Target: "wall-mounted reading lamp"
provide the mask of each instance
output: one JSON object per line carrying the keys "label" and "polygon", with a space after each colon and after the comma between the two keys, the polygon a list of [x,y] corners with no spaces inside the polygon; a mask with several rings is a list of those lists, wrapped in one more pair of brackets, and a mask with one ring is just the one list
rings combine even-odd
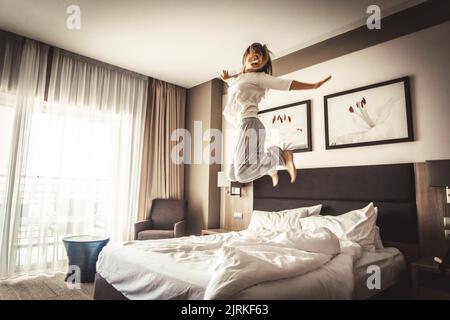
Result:
{"label": "wall-mounted reading lamp", "polygon": [[227,192],[230,196],[237,197],[241,197],[243,184],[239,183],[240,182],[232,181],[228,180],[227,176],[226,176],[225,172],[218,172],[218,187],[223,188],[228,188]]}
{"label": "wall-mounted reading lamp", "polygon": [[426,161],[426,170],[427,170],[429,186],[434,187],[446,187],[447,203],[450,203],[450,159],[446,160],[434,160]]}

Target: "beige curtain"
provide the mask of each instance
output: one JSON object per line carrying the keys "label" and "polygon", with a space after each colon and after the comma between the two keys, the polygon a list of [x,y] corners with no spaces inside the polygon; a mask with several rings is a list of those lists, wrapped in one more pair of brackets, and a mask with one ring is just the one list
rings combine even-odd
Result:
{"label": "beige curtain", "polygon": [[148,100],[144,136],[144,143],[139,200],[139,220],[147,219],[150,209],[152,199],[158,198],[173,199],[183,199],[184,195],[184,164],[176,164],[171,161],[171,150],[178,143],[171,140],[171,133],[178,128],[185,128],[185,119],[186,89],[160,80],[153,79],[149,84]]}

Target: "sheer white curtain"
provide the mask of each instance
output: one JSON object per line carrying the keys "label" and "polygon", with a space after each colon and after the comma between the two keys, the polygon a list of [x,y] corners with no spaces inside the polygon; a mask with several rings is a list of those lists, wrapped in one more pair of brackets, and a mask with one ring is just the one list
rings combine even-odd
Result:
{"label": "sheer white curtain", "polygon": [[49,47],[30,40],[22,41],[14,39],[6,39],[2,44],[2,61],[1,84],[2,108],[6,117],[2,118],[2,132],[6,137],[3,143],[6,148],[2,150],[4,167],[3,169],[4,181],[3,203],[0,222],[0,278],[7,278],[15,275],[18,250],[21,235],[20,230],[21,226],[22,206],[20,185],[23,178],[21,173],[26,165],[29,137],[28,133],[31,123],[32,114],[36,99],[43,99],[44,93],[48,51]]}
{"label": "sheer white curtain", "polygon": [[[41,133],[45,133],[52,143],[47,142],[48,152],[35,151],[41,156],[39,163],[46,167],[50,176],[59,176],[57,191],[59,203],[58,219],[63,220],[58,224],[68,226],[69,220],[74,229],[69,233],[99,233],[109,235],[112,241],[128,240],[132,238],[134,223],[137,219],[139,185],[148,81],[146,77],[122,70],[113,69],[109,66],[80,57],[56,48],[53,56],[48,96],[48,102],[43,108],[45,112]],[[71,223],[74,218],[77,223]]]}
{"label": "sheer white curtain", "polygon": [[[35,49],[28,41],[23,49],[21,75],[18,83],[28,83],[28,87],[23,89],[24,97],[17,93],[16,119],[20,119],[20,138],[13,135],[12,140],[18,148],[11,147],[11,163],[15,163],[15,173],[11,189],[6,192],[11,200],[5,207],[3,222],[1,278],[8,278],[19,275],[58,271],[65,267],[66,255],[61,240],[64,236],[76,234],[97,234],[109,236],[113,242],[132,239],[133,223],[137,220],[139,185],[148,79],[145,77],[84,58],[59,49],[53,51],[48,96],[44,99],[45,60],[40,61],[44,46],[35,44]],[[8,262],[3,264],[4,256]],[[9,241],[5,242],[5,235]]]}

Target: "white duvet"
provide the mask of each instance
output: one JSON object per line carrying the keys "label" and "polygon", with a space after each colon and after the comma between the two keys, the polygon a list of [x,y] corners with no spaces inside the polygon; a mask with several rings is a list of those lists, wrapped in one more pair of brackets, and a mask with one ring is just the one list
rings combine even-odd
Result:
{"label": "white duvet", "polygon": [[[108,246],[103,249],[98,260],[97,271],[112,285],[130,299],[231,299],[240,295],[247,290],[264,283],[301,276],[315,270],[328,263],[336,255],[348,257],[338,260],[346,265],[341,268],[348,270],[346,282],[352,283],[353,262],[360,253],[360,247],[353,243],[340,243],[338,238],[327,229],[321,229],[314,232],[302,230],[285,232],[271,232],[267,231],[253,232],[246,231],[199,237],[195,236],[166,240],[133,241],[120,246]],[[349,285],[347,291],[342,294],[342,298],[351,298],[353,285]]]}
{"label": "white duvet", "polygon": [[314,233],[300,230],[293,232],[285,232],[277,234],[257,234],[254,238],[243,241],[228,243],[221,248],[218,263],[205,291],[204,299],[227,299],[245,289],[263,282],[282,279],[304,274],[317,268],[330,260],[333,255],[341,252],[338,238],[328,230],[324,229]]}

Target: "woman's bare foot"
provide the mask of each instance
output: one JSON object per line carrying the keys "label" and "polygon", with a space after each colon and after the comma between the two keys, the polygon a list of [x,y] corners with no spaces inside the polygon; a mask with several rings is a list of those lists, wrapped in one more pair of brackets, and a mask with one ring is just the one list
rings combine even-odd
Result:
{"label": "woman's bare foot", "polygon": [[273,185],[273,187],[277,186],[279,180],[278,173],[276,172],[272,174],[271,174]]}
{"label": "woman's bare foot", "polygon": [[295,167],[293,156],[293,152],[290,150],[284,150],[283,153],[283,157],[285,161],[285,165],[289,174],[291,178],[291,183],[294,183],[296,179],[297,175],[297,171]]}

